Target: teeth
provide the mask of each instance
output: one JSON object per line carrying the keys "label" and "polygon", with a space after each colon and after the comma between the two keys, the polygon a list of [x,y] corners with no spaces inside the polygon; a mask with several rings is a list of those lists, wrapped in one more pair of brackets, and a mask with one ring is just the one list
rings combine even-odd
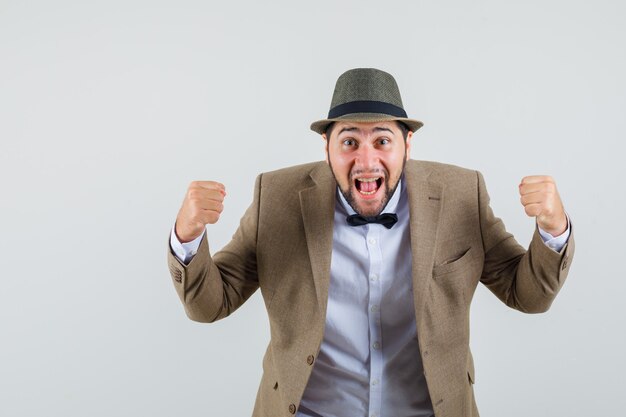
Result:
{"label": "teeth", "polygon": [[[357,184],[357,189],[362,195],[367,196],[375,194],[378,190],[379,187],[377,186],[376,182],[382,178],[380,177],[373,178],[360,178],[356,179]],[[369,189],[371,191],[365,191]],[[358,184],[363,184],[359,186]]]}

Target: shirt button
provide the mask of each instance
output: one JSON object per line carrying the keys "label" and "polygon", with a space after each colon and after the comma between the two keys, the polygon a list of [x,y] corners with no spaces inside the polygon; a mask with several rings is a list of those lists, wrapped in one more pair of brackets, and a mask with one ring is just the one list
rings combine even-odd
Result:
{"label": "shirt button", "polygon": [[374,386],[378,385],[379,381],[378,379],[374,379],[372,382],[373,387]]}
{"label": "shirt button", "polygon": [[375,274],[371,275],[370,278],[371,282],[375,282],[378,278],[379,277]]}
{"label": "shirt button", "polygon": [[377,342],[375,342],[372,344],[372,348],[376,350],[380,349],[380,344],[377,340]]}
{"label": "shirt button", "polygon": [[378,307],[377,305],[373,305],[370,309],[370,311],[374,313],[378,311]]}
{"label": "shirt button", "polygon": [[368,241],[371,245],[375,245],[376,243],[376,239],[372,238],[369,238]]}

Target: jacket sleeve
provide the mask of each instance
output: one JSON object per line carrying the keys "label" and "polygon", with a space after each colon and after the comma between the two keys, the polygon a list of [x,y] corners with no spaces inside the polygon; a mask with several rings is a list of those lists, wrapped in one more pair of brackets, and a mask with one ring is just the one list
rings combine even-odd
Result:
{"label": "jacket sleeve", "polygon": [[482,174],[477,172],[480,225],[485,258],[480,281],[502,301],[510,307],[526,313],[546,313],[566,279],[575,250],[573,229],[570,222],[570,237],[560,252],[555,252],[542,241],[537,224],[528,250],[519,245],[511,234],[507,232],[501,219],[495,217],[489,205],[490,201]]}
{"label": "jacket sleeve", "polygon": [[242,217],[240,224],[232,239],[222,250],[211,257],[207,240],[208,233],[204,233],[199,249],[188,265],[181,263],[172,252],[168,238],[168,264],[175,288],[183,304],[187,316],[194,321],[203,322],[213,322],[228,316],[244,303],[259,287],[258,283],[256,250],[261,184],[261,174],[256,180],[253,202]]}

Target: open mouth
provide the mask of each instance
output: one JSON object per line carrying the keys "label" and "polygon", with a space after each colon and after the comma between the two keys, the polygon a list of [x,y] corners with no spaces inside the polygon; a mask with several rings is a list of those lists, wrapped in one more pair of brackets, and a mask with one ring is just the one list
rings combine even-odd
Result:
{"label": "open mouth", "polygon": [[383,183],[382,177],[374,177],[372,178],[361,178],[355,179],[355,186],[358,191],[361,195],[368,196],[373,195],[379,190]]}

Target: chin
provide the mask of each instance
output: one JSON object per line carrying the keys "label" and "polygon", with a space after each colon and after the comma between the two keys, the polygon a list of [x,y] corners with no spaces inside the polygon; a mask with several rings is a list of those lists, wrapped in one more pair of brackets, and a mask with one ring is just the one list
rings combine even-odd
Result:
{"label": "chin", "polygon": [[381,214],[388,200],[386,187],[378,190],[376,198],[372,198],[372,195],[361,196],[358,190],[353,189],[348,193],[343,192],[344,196],[352,208],[359,214],[366,217],[372,217]]}
{"label": "chin", "polygon": [[384,207],[383,202],[378,202],[378,203],[372,206],[373,205],[368,205],[367,207],[359,206],[359,208],[354,210],[359,214],[366,217],[371,217],[379,215],[382,211]]}

